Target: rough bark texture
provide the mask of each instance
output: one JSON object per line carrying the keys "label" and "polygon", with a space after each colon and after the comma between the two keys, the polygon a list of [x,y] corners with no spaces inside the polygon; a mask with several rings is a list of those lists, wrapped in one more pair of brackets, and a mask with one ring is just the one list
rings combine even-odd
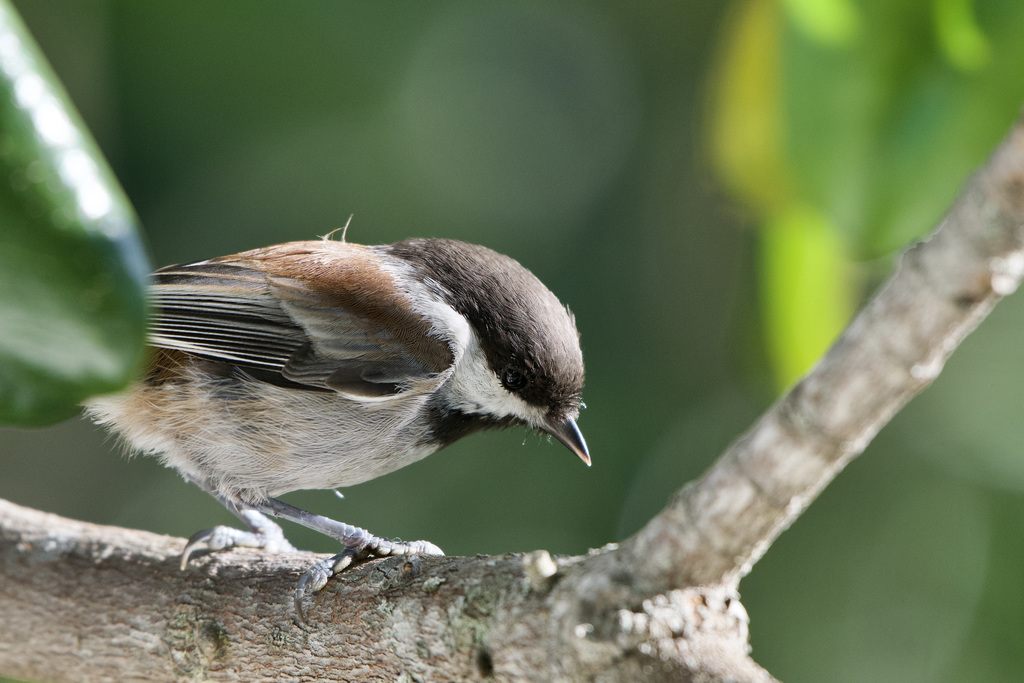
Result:
{"label": "rough bark texture", "polygon": [[244,549],[206,555],[181,573],[177,567],[183,539],[77,522],[0,501],[0,671],[8,675],[54,681],[153,680],[515,680],[687,680],[693,673],[696,680],[771,680],[747,659],[746,615],[732,592],[719,588],[679,590],[645,601],[634,595],[615,609],[589,600],[591,581],[584,557],[556,562],[545,553],[471,558],[395,558],[367,563],[344,572],[306,603],[308,627],[298,625],[291,597],[300,574],[315,557],[310,554],[266,556]]}
{"label": "rough bark texture", "polygon": [[182,573],[176,567],[183,541],[135,531],[97,527],[0,502],[0,673],[43,680],[375,680],[756,681],[772,679],[747,656],[747,618],[734,592],[739,581],[775,539],[899,409],[938,375],[949,355],[1001,297],[1016,290],[1024,270],[1024,126],[1020,121],[983,169],[973,177],[935,234],[906,252],[896,272],[811,373],[773,407],[698,480],[684,487],[669,506],[632,538],[582,557],[553,559],[543,552],[487,558],[395,558],[367,563],[344,572],[308,602],[309,628],[297,624],[290,595],[312,555],[264,556],[241,550],[205,556]]}

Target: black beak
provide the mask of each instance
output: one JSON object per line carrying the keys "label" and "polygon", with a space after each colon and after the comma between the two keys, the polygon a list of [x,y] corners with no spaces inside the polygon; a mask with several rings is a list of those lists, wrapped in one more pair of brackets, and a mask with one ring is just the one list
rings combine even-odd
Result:
{"label": "black beak", "polygon": [[591,466],[591,460],[585,440],[576,423],[572,418],[566,418],[560,422],[550,422],[541,428],[555,438],[577,455],[587,466]]}

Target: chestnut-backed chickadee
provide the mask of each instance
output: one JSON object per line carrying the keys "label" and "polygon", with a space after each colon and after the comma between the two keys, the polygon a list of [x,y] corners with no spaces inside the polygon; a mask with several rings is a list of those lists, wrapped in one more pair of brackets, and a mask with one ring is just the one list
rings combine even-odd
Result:
{"label": "chestnut-backed chickadee", "polygon": [[85,406],[93,419],[114,429],[135,450],[154,455],[218,499],[249,528],[218,527],[193,534],[183,554],[182,568],[193,550],[239,546],[294,551],[270,515],[295,522],[339,540],[346,550],[306,572],[296,594],[297,606],[306,585],[316,590],[355,559],[402,554],[442,554],[432,543],[392,541],[283,503],[275,497],[299,489],[330,489],[358,484],[408,465],[480,429],[523,425],[552,435],[590,465],[587,446],[576,424],[585,372],[574,317],[535,276],[514,260],[483,247],[446,239],[412,239],[385,246],[364,246],[327,239],[293,242],[157,271],[150,291],[154,312],[149,339],[154,352],[146,376],[123,393],[92,399]]}

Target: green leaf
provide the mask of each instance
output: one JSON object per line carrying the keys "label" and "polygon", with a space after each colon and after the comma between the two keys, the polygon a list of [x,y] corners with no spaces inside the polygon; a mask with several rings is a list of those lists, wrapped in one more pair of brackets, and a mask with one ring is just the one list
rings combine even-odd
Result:
{"label": "green leaf", "polygon": [[848,259],[838,233],[825,217],[808,206],[797,206],[769,221],[762,231],[761,268],[761,289],[764,303],[766,332],[769,350],[779,389],[785,388],[810,368],[836,337],[852,314],[855,302]]}
{"label": "green leaf", "polygon": [[144,346],[146,311],[144,292],[149,267],[136,227],[137,219],[117,182],[19,17],[7,2],[0,2],[0,422],[24,425],[48,424],[71,415],[84,397],[121,389],[140,367]]}
{"label": "green leaf", "polygon": [[850,0],[781,0],[788,13],[805,34],[824,45],[847,45],[860,31],[860,16],[857,6]]}
{"label": "green leaf", "polygon": [[856,39],[843,46],[825,45],[792,21],[784,31],[782,69],[786,155],[800,198],[821,210],[843,231],[851,246],[867,257],[885,254],[926,233],[938,220],[968,173],[981,162],[1014,119],[1024,99],[1024,2],[1012,0],[864,0],[858,4],[863,26]]}
{"label": "green leaf", "polygon": [[977,70],[988,64],[991,57],[991,47],[986,36],[977,23],[973,13],[973,0],[934,0],[935,28],[939,44],[951,64],[964,71]]}
{"label": "green leaf", "polygon": [[775,4],[767,0],[745,0],[734,7],[726,24],[717,55],[711,87],[708,117],[708,153],[719,177],[731,192],[762,214],[776,213],[790,203],[793,190],[785,164],[781,99],[780,35],[782,23],[781,14]]}
{"label": "green leaf", "polygon": [[847,259],[883,256],[926,233],[937,224],[967,174],[981,162],[1014,119],[1024,98],[1024,3],[1019,0],[738,0],[725,25],[713,82],[709,132],[711,158],[724,185],[754,211],[764,229],[761,258],[764,311],[770,355],[781,386],[805,370],[850,311],[855,283],[848,279]]}

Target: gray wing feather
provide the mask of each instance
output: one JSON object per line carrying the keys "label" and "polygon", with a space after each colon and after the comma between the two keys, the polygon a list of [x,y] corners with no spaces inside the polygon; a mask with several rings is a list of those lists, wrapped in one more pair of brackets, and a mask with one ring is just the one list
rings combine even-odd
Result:
{"label": "gray wing feather", "polygon": [[398,393],[415,381],[434,374],[388,332],[344,309],[327,304],[319,293],[308,291],[298,281],[275,278],[271,283],[265,274],[252,268],[221,263],[204,262],[158,270],[151,291],[155,312],[150,332],[150,342],[157,347],[176,349],[246,367],[275,372],[288,381],[333,390],[358,398],[380,397]]}

